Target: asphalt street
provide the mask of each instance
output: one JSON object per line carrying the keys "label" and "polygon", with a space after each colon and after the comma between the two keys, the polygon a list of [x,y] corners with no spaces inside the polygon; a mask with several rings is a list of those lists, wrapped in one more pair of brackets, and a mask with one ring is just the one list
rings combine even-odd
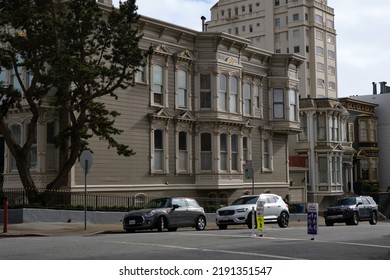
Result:
{"label": "asphalt street", "polygon": [[72,260],[76,259],[93,260],[154,260],[158,259],[171,260],[202,260],[206,259],[215,260],[390,260],[390,223],[385,222],[372,226],[365,222],[355,226],[338,225],[333,227],[320,226],[318,236],[307,235],[307,228],[302,225],[292,225],[285,229],[267,225],[261,233],[257,231],[254,232],[244,227],[237,227],[226,230],[210,229],[203,231],[198,231],[191,229],[180,229],[176,232],[162,232],[150,231],[131,233],[126,233],[120,230],[113,230],[50,236],[39,235],[0,239],[2,250],[0,250],[0,259],[5,260]]}

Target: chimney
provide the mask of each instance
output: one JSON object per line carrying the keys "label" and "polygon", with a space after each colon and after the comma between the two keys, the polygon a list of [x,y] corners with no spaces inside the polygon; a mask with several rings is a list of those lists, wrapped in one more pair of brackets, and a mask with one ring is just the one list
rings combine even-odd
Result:
{"label": "chimney", "polygon": [[376,95],[377,93],[377,84],[374,82],[372,82],[373,88],[373,94]]}
{"label": "chimney", "polygon": [[380,94],[386,93],[386,86],[387,82],[383,82],[385,81],[379,83],[380,85]]}
{"label": "chimney", "polygon": [[206,26],[205,23],[206,17],[202,16],[201,18],[202,22],[202,32],[203,32],[207,31],[205,29]]}

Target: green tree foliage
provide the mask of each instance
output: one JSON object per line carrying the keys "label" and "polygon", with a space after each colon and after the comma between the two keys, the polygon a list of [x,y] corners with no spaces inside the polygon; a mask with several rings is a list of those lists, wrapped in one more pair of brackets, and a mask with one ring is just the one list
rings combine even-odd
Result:
{"label": "green tree foliage", "polygon": [[[121,3],[119,8],[99,6],[95,0],[70,0],[66,1],[46,0],[0,0],[0,70],[12,73],[13,80],[9,85],[0,81],[0,131],[16,163],[24,187],[28,192],[29,200],[37,199],[37,190],[31,175],[28,162],[28,155],[33,143],[38,121],[42,114],[40,108],[48,105],[57,109],[62,120],[61,127],[56,143],[66,157],[63,161],[57,177],[48,185],[46,189],[57,189],[67,184],[68,173],[76,161],[81,151],[88,148],[88,140],[94,136],[106,141],[121,155],[130,156],[134,154],[133,150],[115,140],[115,136],[123,132],[114,126],[114,122],[119,113],[108,109],[100,97],[108,96],[117,99],[116,90],[128,88],[132,82],[134,70],[142,64],[143,56],[138,44],[141,37],[135,27],[138,18],[136,0],[129,0]],[[8,123],[9,114],[16,111],[27,112],[32,116],[27,139],[20,144],[13,136]]]}

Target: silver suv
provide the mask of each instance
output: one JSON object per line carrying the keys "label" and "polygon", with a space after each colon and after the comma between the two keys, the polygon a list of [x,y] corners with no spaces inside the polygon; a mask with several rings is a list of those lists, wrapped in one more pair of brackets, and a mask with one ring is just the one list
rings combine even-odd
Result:
{"label": "silver suv", "polygon": [[264,219],[265,223],[270,222],[278,223],[279,227],[284,228],[288,226],[289,220],[289,213],[288,206],[281,197],[275,194],[270,194],[253,195],[249,195],[243,196],[237,199],[230,205],[217,210],[216,223],[219,229],[226,229],[228,225],[246,224],[250,228],[252,228],[252,208],[256,209],[256,204],[259,199],[265,202],[264,207]]}
{"label": "silver suv", "polygon": [[370,225],[375,225],[378,220],[378,206],[372,197],[368,196],[353,196],[349,197],[343,197],[336,199],[334,203],[324,211],[325,224],[328,226],[332,226],[336,223],[344,223],[344,222],[348,225],[358,225],[359,221],[369,221]]}

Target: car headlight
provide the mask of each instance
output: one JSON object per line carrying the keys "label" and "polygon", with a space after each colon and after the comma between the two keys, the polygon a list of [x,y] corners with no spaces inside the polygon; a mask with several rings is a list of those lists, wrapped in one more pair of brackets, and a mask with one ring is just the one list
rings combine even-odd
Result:
{"label": "car headlight", "polygon": [[241,213],[246,212],[248,208],[242,208],[235,210],[239,213]]}
{"label": "car headlight", "polygon": [[156,212],[157,211],[153,210],[148,212],[144,215],[147,217],[152,217]]}

